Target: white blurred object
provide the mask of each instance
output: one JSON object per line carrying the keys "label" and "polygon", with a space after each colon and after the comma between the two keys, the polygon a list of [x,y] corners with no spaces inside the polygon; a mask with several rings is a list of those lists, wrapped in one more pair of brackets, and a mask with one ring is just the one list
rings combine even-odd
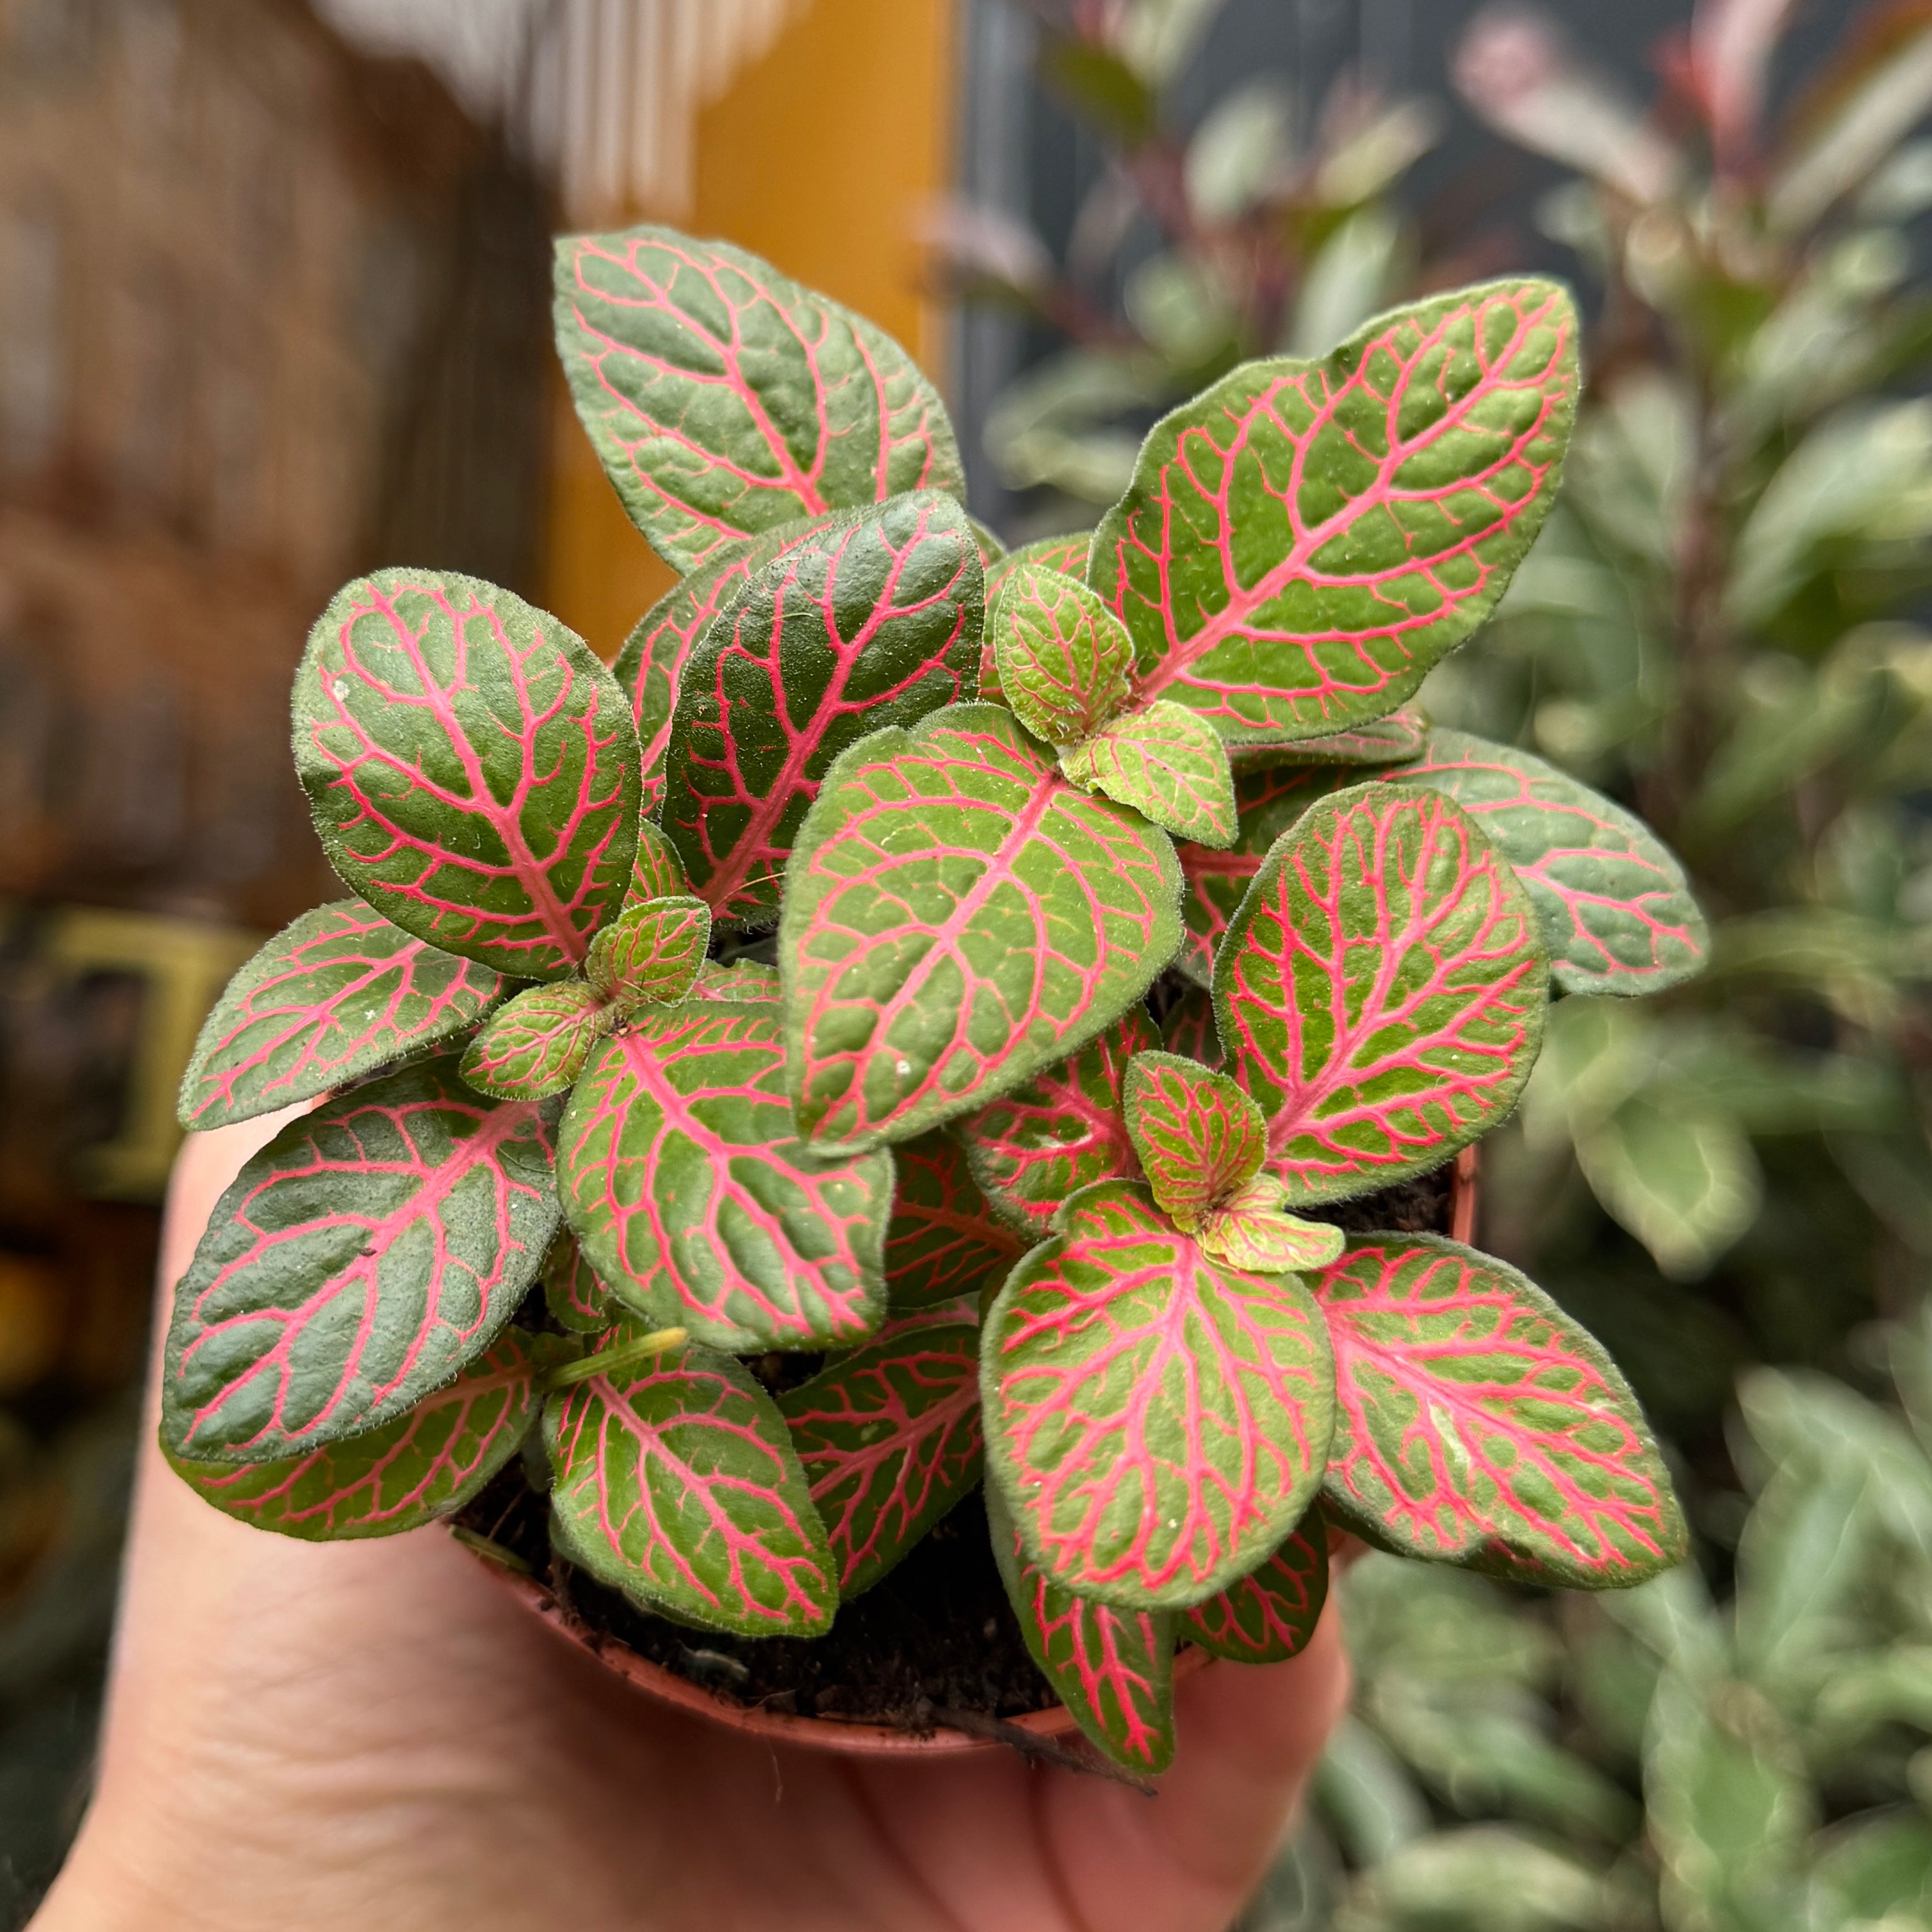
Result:
{"label": "white blurred object", "polygon": [[694,194],[697,116],[811,6],[812,0],[315,0],[319,10],[344,34],[370,50],[415,54],[434,66],[474,112],[514,124],[555,180],[572,219],[595,221],[638,211],[672,219],[688,213]]}

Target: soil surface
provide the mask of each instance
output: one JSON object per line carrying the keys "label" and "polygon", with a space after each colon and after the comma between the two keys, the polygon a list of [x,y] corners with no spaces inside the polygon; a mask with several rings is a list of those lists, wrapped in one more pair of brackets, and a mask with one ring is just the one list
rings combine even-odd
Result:
{"label": "soil surface", "polygon": [[[964,1499],[882,1582],[839,1611],[831,1632],[816,1640],[747,1639],[695,1630],[650,1614],[554,1556],[549,1546],[547,1498],[530,1486],[522,1460],[513,1460],[455,1520],[466,1528],[509,1550],[548,1583],[570,1614],[596,1638],[615,1640],[724,1700],[802,1717],[833,1716],[927,1732],[934,1706],[1005,1720],[1048,1706],[1056,1700],[1028,1652],[992,1555],[983,1507],[977,1494]],[[1451,1172],[1447,1168],[1375,1194],[1304,1212],[1353,1231],[1448,1232]],[[748,1364],[769,1385],[788,1385],[817,1369],[821,1358],[772,1355]]]}

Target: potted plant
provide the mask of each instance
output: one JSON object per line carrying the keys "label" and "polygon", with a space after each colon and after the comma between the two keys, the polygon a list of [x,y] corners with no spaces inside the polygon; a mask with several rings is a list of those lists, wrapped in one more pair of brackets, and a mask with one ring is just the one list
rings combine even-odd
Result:
{"label": "potted plant", "polygon": [[[1552,988],[1636,994],[1695,970],[1702,926],[1673,860],[1631,815],[1522,752],[1429,728],[1403,702],[1491,610],[1550,506],[1576,399],[1576,319],[1562,289],[1532,279],[1458,290],[1378,319],[1325,359],[1245,363],[1154,428],[1128,492],[1093,533],[1006,555],[964,512],[958,451],[935,391],[873,326],[735,248],[649,227],[560,244],[558,339],[583,419],[629,512],[682,577],[609,670],[556,620],[491,585],[429,570],[387,569],[345,587],[315,626],[294,688],[295,762],[349,898],[304,915],[244,968],[208,1021],[183,1087],[182,1120],[200,1129],[328,1096],[278,1133],[222,1197],[175,1299],[161,1402],[163,1446],[184,1479],[241,1520],[308,1538],[388,1534],[444,1517],[628,1673],[840,1739],[832,1714],[981,1728],[1058,1700],[1106,1754],[1140,1772],[1168,1761],[1174,1653],[1257,1662],[1293,1654],[1321,1610],[1331,1528],[1421,1558],[1589,1588],[1634,1584],[1681,1558],[1684,1532],[1654,1443],[1616,1367],[1540,1290],[1447,1234],[1445,1165],[1509,1112],[1534,1061]],[[897,1688],[868,1704],[853,1684],[890,1668]]]}

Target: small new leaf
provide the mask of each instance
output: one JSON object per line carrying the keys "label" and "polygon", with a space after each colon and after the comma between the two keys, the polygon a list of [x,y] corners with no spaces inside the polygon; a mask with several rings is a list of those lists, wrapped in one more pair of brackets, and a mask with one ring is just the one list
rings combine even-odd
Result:
{"label": "small new leaf", "polygon": [[1128,705],[1133,643],[1119,620],[1082,581],[1050,566],[1022,562],[1006,574],[998,602],[988,609],[988,631],[1004,700],[1030,733],[1057,747],[1081,745]]}
{"label": "small new leaf", "polygon": [[503,981],[495,972],[414,938],[358,900],[334,902],[304,914],[271,940],[236,975],[203,1024],[182,1083],[178,1115],[184,1129],[201,1132],[260,1115],[335,1089],[476,1024],[503,997]]}
{"label": "small new leaf", "polygon": [[604,1028],[605,1014],[596,988],[583,980],[571,980],[529,988],[499,1009],[471,1042],[461,1060],[462,1077],[476,1090],[500,1099],[535,1100],[562,1091],[575,1081]]}
{"label": "small new leaf", "polygon": [[1300,1518],[1321,1480],[1333,1423],[1334,1367],[1320,1310],[1296,1276],[1247,1275],[1213,1262],[1162,1215],[1144,1188],[1110,1181],[1088,1190],[1066,1205],[1064,1233],[1033,1250],[1012,1272],[986,1322],[980,1357],[989,1467],[1013,1516],[1027,1554],[1054,1581],[1100,1600],[1146,1610],[1185,1607],[1215,1594],[1256,1566]]}
{"label": "small new leaf", "polygon": [[983,1454],[980,1414],[977,1324],[951,1316],[891,1322],[870,1342],[779,1396],[776,1404],[788,1422],[831,1550],[843,1598],[852,1599],[884,1577],[952,1508],[980,1484]]}
{"label": "small new leaf", "polygon": [[625,909],[658,898],[686,896],[688,885],[675,849],[659,826],[648,816],[640,821],[632,884],[626,898]]}
{"label": "small new leaf", "polygon": [[704,962],[712,928],[710,910],[702,900],[691,897],[670,896],[632,906],[594,939],[585,967],[587,980],[604,1000],[623,1012],[647,1004],[674,1004],[688,997]]}
{"label": "small new leaf", "polygon": [[1159,1051],[1138,1054],[1127,1069],[1124,1099],[1126,1122],[1154,1199],[1184,1232],[1194,1232],[1210,1210],[1234,1200],[1258,1174],[1267,1154],[1267,1127],[1260,1112],[1232,1079],[1175,1056]]}
{"label": "small new leaf", "polygon": [[388,1423],[285,1460],[240,1465],[168,1456],[176,1472],[216,1509],[253,1527],[305,1540],[349,1540],[401,1534],[452,1514],[476,1495],[516,1452],[536,1418],[535,1362],[526,1338],[510,1328],[457,1377]]}
{"label": "small new leaf", "polygon": [[1168,700],[1159,700],[1108,722],[1085,741],[1061,754],[1061,767],[1070,781],[1132,808],[1179,838],[1212,848],[1227,848],[1236,836],[1237,815],[1234,782],[1227,752],[1214,728],[1195,713]]}
{"label": "small new leaf", "polygon": [[[1013,571],[1024,565],[1035,565],[1084,581],[1090,533],[1041,539],[1003,555],[986,566],[985,587],[986,608],[991,614],[999,592]],[[993,631],[989,625],[983,637],[977,693],[984,701],[1004,703],[1006,700],[1000,684]]]}
{"label": "small new leaf", "polygon": [[1084,1599],[1049,1579],[1028,1558],[1011,1517],[995,1488],[986,1492],[988,1528],[1001,1580],[1031,1656],[1084,1734],[1108,1758],[1132,1770],[1156,1774],[1171,1762],[1174,1746],[1171,1682],[1177,1620],[1171,1612],[1130,1610]]}
{"label": "small new leaf", "polygon": [[1340,1256],[1345,1244],[1342,1230],[1330,1224],[1306,1220],[1280,1210],[1286,1189],[1276,1176],[1261,1172],[1234,1196],[1203,1214],[1195,1233],[1204,1252],[1234,1267],[1258,1274],[1302,1273],[1328,1266]]}
{"label": "small new leaf", "polygon": [[[698,1625],[752,1636],[814,1636],[829,1628],[838,1600],[830,1552],[784,1424],[767,1394],[730,1358],[694,1345],[576,1382],[550,1397],[543,1421],[555,1480],[551,1492],[553,1534],[564,1556],[641,1604]],[[628,1322],[613,1329],[597,1352],[617,1354],[644,1331]]]}
{"label": "small new leaf", "polygon": [[1602,1349],[1532,1283],[1506,1264],[1434,1236],[1379,1234],[1357,1238],[1342,1259],[1313,1283],[1336,1352],[1336,1416],[1324,1495],[1330,1514],[1395,1551],[1539,1582],[1600,1588],[1634,1586],[1684,1559],[1686,1534],[1665,1468],[1634,1394]]}

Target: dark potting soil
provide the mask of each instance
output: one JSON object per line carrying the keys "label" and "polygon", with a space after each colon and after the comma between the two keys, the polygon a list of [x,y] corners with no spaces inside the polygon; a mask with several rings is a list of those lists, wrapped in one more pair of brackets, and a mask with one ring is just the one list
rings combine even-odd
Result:
{"label": "dark potting soil", "polygon": [[[546,1583],[595,1644],[614,1640],[729,1702],[802,1717],[832,1716],[924,1732],[931,1730],[934,1706],[1005,1720],[1050,1706],[1056,1700],[1030,1658],[999,1578],[980,1496],[965,1498],[884,1580],[838,1612],[832,1630],[818,1639],[743,1638],[692,1629],[649,1613],[554,1556],[549,1544],[547,1497],[531,1486],[521,1460],[513,1460],[455,1519],[463,1528],[512,1553]],[[1451,1172],[1446,1168],[1378,1192],[1305,1213],[1352,1231],[1448,1232]],[[819,1366],[820,1357],[770,1355],[748,1364],[768,1386],[788,1387]]]}

